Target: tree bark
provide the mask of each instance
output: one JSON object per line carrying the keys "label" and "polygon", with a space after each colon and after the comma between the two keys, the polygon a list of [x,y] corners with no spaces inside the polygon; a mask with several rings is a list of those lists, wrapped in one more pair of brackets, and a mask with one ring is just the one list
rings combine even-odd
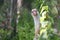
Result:
{"label": "tree bark", "polygon": [[20,17],[21,10],[22,0],[17,0],[17,20],[16,18],[17,23],[17,25]]}

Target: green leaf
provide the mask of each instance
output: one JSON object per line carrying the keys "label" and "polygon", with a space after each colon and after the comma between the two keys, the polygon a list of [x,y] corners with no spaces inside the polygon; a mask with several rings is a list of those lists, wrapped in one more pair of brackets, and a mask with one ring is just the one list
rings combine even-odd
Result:
{"label": "green leaf", "polygon": [[43,6],[40,13],[42,14],[43,11],[48,11],[48,6]]}

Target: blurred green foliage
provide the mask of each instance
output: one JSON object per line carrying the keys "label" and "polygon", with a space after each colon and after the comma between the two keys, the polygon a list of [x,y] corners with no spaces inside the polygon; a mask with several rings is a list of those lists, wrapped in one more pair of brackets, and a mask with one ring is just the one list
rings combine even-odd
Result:
{"label": "blurred green foliage", "polygon": [[[58,35],[57,37],[55,33],[53,33],[53,26],[51,25],[54,25],[54,18],[58,15],[58,11],[56,7],[57,4],[56,0],[37,0],[35,1],[34,2],[35,5],[33,7],[37,8],[39,10],[40,14],[40,21],[41,25],[40,30],[40,38],[38,40],[60,40],[58,37]],[[55,35],[54,36],[54,34],[55,34]],[[51,39],[51,37],[52,37],[52,38]],[[55,38],[56,38],[57,39],[55,39]]]}
{"label": "blurred green foliage", "polygon": [[19,40],[33,40],[34,32],[33,20],[30,13],[27,9],[24,8],[22,11],[23,11],[19,21],[18,28]]}
{"label": "blurred green foliage", "polygon": [[[53,33],[53,28],[52,28],[54,24],[55,21],[58,21],[55,23],[59,24],[57,26],[60,31],[60,19],[58,19],[54,18],[58,15],[57,8],[55,7],[54,6],[58,3],[54,0],[25,0],[24,2],[24,6],[26,2],[27,5],[27,3],[32,4],[29,6],[28,4],[28,9],[29,7],[34,8],[37,8],[40,13],[41,18],[40,19],[42,25],[44,25],[44,26],[40,28],[42,29],[40,29],[42,34],[40,38],[38,39],[41,40],[39,39],[43,40],[60,40],[60,37],[57,37],[59,36]],[[30,13],[31,13],[27,8],[23,7],[20,9],[22,9],[19,20],[19,22],[17,26],[17,30],[18,32],[16,36],[12,38],[11,39],[11,34],[12,30],[6,30],[0,29],[0,40],[33,40],[34,36],[34,27],[33,18],[32,18]],[[6,5],[9,5],[7,1],[7,4],[1,4],[0,6],[3,5],[1,8],[0,13],[0,24],[4,19],[5,21],[5,12],[6,10],[5,9],[9,7]],[[46,38],[46,39],[43,38],[43,36]],[[32,7],[30,6],[32,5]],[[13,23],[13,25],[14,25],[14,24]]]}

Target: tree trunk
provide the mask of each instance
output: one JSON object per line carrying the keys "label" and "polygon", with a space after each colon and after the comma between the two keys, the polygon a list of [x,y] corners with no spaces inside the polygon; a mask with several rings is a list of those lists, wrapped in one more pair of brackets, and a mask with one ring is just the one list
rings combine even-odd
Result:
{"label": "tree trunk", "polygon": [[20,13],[21,10],[22,0],[17,0],[17,19],[16,20],[18,25],[18,23],[20,15],[21,11]]}
{"label": "tree trunk", "polygon": [[16,35],[16,31],[17,21],[16,23],[17,15],[17,0],[13,0],[12,8],[13,14],[13,29],[14,27],[13,32],[14,37]]}

